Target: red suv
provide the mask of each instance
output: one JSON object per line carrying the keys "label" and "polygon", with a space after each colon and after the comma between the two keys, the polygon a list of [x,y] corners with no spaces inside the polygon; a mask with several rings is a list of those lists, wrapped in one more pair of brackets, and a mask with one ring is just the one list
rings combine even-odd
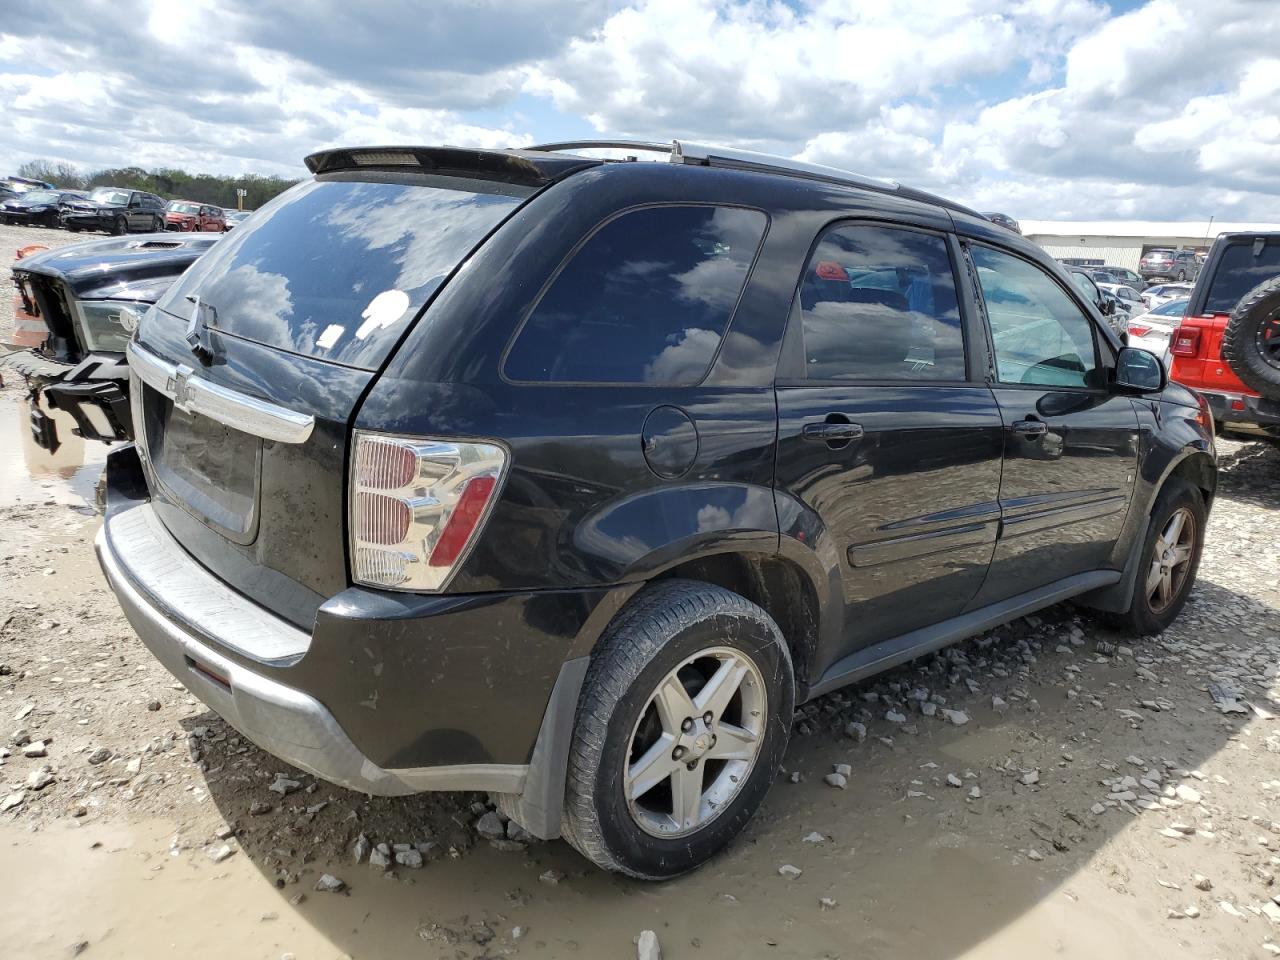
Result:
{"label": "red suv", "polygon": [[223,209],[217,206],[184,200],[172,200],[167,204],[165,217],[166,230],[188,232],[193,231],[216,232],[225,232],[227,228]]}
{"label": "red suv", "polygon": [[1202,393],[1207,398],[1216,421],[1238,430],[1280,439],[1280,233],[1232,233],[1218,236],[1193,290],[1186,313],[1171,342],[1171,378]]}

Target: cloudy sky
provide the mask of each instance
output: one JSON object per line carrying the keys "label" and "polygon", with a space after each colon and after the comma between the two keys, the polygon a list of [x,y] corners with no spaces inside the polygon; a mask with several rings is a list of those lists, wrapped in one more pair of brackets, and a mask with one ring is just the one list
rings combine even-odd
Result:
{"label": "cloudy sky", "polygon": [[412,142],[499,146],[590,136],[687,139],[755,148],[892,178],[1022,218],[1280,220],[1280,3],[1275,0],[1004,0],[749,0],[361,0],[181,0],[6,0],[0,36],[0,173],[34,157],[84,166],[172,166],[217,173],[253,172],[300,176],[305,153],[335,144]]}

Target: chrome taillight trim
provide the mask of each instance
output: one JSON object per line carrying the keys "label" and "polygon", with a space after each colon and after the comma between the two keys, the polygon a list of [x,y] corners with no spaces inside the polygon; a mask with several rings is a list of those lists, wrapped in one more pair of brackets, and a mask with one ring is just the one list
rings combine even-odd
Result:
{"label": "chrome taillight trim", "polygon": [[234,391],[199,377],[194,367],[166,362],[134,341],[129,344],[127,354],[130,369],[147,385],[169,398],[181,410],[207,417],[233,429],[269,440],[294,444],[306,442],[314,429],[314,417]]}

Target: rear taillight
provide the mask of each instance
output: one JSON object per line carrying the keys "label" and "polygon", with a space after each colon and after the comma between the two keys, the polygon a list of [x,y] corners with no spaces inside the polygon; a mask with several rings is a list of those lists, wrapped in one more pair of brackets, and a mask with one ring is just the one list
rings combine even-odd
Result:
{"label": "rear taillight", "polygon": [[1144,337],[1151,332],[1152,327],[1141,324],[1131,323],[1129,324],[1128,331],[1131,336]]}
{"label": "rear taillight", "polygon": [[1183,357],[1194,357],[1198,355],[1200,350],[1201,330],[1194,327],[1180,326],[1175,333],[1170,349],[1173,355]]}
{"label": "rear taillight", "polygon": [[437,591],[443,587],[481,529],[496,498],[506,464],[505,449],[490,443],[390,436],[356,431],[353,450],[350,507],[351,566],[353,580],[364,585],[405,590]]}

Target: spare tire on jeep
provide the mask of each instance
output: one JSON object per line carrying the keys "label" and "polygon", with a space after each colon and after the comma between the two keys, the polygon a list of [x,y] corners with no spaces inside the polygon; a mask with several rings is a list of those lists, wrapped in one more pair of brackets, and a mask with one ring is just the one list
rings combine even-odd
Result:
{"label": "spare tire on jeep", "polygon": [[1221,355],[1230,365],[1242,382],[1266,398],[1280,400],[1280,277],[1276,277],[1257,286],[1243,297],[1232,312],[1222,340]]}

